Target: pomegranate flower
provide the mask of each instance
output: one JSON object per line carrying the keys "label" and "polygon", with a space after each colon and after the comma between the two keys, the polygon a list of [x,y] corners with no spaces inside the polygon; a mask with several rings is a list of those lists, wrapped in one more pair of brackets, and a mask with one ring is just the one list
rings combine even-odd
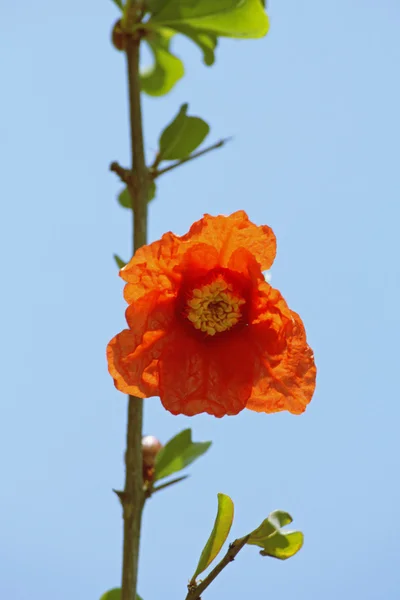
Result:
{"label": "pomegranate flower", "polygon": [[172,413],[190,416],[204,412],[218,417],[237,414],[245,408],[268,413],[286,410],[294,414],[302,414],[311,399],[315,388],[316,370],[312,351],[307,344],[304,326],[299,316],[289,309],[281,294],[266,282],[262,272],[272,266],[276,252],[275,235],[268,226],[257,226],[250,221],[244,211],[238,211],[227,217],[206,215],[194,224],[186,235],[179,237],[169,232],[158,241],[140,248],[119,274],[126,282],[124,296],[128,304],[126,315],[128,327],[111,340],[107,348],[108,367],[116,387],[121,391],[141,398],[159,396],[164,407]]}

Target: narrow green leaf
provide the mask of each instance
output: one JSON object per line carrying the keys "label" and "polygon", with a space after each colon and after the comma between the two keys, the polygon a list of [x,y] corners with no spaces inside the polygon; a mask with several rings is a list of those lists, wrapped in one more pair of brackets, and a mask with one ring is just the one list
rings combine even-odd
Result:
{"label": "narrow green leaf", "polygon": [[121,269],[128,264],[120,258],[117,254],[114,254],[113,257],[116,263],[120,270]]}
{"label": "narrow green leaf", "polygon": [[[121,598],[121,589],[119,588],[115,588],[111,590],[110,590],[101,596],[100,600],[120,600]],[[142,599],[137,593],[136,598],[136,600],[142,600]]]}
{"label": "narrow green leaf", "polygon": [[186,429],[170,440],[161,450],[156,456],[155,471],[155,481],[159,480],[183,469],[194,461],[207,451],[212,442],[192,442],[191,429]]}
{"label": "narrow green leaf", "polygon": [[183,104],[174,120],[165,128],[160,137],[159,142],[159,154],[162,160],[179,160],[187,157],[204,141],[210,130],[209,125],[203,120],[197,117],[187,116],[188,104]]}
{"label": "narrow green leaf", "polygon": [[161,26],[173,28],[183,25],[192,27],[218,35],[237,38],[256,38],[263,37],[269,30],[269,21],[260,0],[211,0],[197,0],[197,2],[181,0],[171,0],[162,4],[157,2],[156,10],[148,22],[142,25],[149,28],[157,28]]}
{"label": "narrow green leaf", "polygon": [[247,544],[252,545],[256,545],[263,549],[259,552],[263,556],[269,556],[284,560],[291,557],[299,551],[303,544],[303,534],[298,531],[281,531],[281,527],[284,527],[292,522],[292,518],[287,512],[276,510],[270,514],[268,518],[263,521],[260,526],[251,533]]}
{"label": "narrow green leaf", "polygon": [[233,502],[229,496],[220,493],[218,496],[218,510],[213,529],[209,538],[201,554],[198,565],[191,581],[195,581],[198,575],[202,573],[211,563],[219,553],[229,534],[232,525],[234,514],[234,506]]}
{"label": "narrow green leaf", "polygon": [[166,29],[160,29],[150,38],[146,40],[153,55],[154,62],[152,66],[140,72],[141,90],[151,96],[161,96],[167,94],[184,75],[184,66],[181,60],[173,54],[169,49],[170,41],[174,34],[173,31]]}
{"label": "narrow green leaf", "polygon": [[112,0],[122,11],[124,7],[123,6],[122,0]]}
{"label": "narrow green leaf", "polygon": [[[120,193],[117,198],[120,205],[125,208],[132,209],[132,200],[128,188],[124,188]],[[151,179],[148,184],[148,203],[155,198],[156,192],[156,186],[155,181]]]}
{"label": "narrow green leaf", "polygon": [[182,25],[174,28],[177,32],[186,36],[199,46],[203,53],[203,61],[208,67],[215,63],[215,49],[218,42],[217,37],[215,34],[188,26]]}

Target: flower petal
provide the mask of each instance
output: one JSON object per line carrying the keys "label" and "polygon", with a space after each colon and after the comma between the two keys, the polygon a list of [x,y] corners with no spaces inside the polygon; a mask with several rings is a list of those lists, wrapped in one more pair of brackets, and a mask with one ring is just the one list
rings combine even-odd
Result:
{"label": "flower petal", "polygon": [[166,233],[160,240],[144,246],[138,249],[127,265],[120,271],[120,275],[127,283],[124,290],[124,296],[126,301],[130,303],[140,298],[153,290],[174,292],[179,285],[180,275],[174,272],[174,267],[179,264],[180,256],[185,251],[181,247],[180,238],[171,233]]}
{"label": "flower petal", "polygon": [[254,257],[260,265],[262,271],[270,268],[275,258],[276,252],[276,238],[271,228],[267,226],[257,226],[250,221],[245,211],[240,210],[229,216],[220,216],[214,217],[207,214],[200,220],[194,223],[184,238],[200,241],[215,247],[220,254],[220,266],[227,267],[232,254],[239,248],[246,248]]}
{"label": "flower petal", "polygon": [[113,378],[116,388],[123,392],[140,397],[159,395],[157,361],[164,345],[167,341],[169,332],[173,325],[175,318],[175,298],[162,296],[159,291],[154,291],[128,307],[126,317],[130,328],[123,331],[112,339],[107,348],[107,355],[109,371]]}
{"label": "flower petal", "polygon": [[205,412],[218,417],[237,414],[244,408],[251,392],[254,375],[254,366],[255,362],[254,347],[245,331],[238,335],[225,336],[224,340],[218,339],[200,340],[190,335],[182,328],[176,332],[164,348],[159,362],[160,376],[160,397],[165,408],[174,414],[183,414],[189,416]]}
{"label": "flower petal", "polygon": [[180,237],[170,232],[164,234],[160,240],[139,248],[128,264],[120,271],[120,275],[127,283],[124,292],[125,300],[130,303],[152,290],[156,289],[175,292],[179,286],[181,276],[175,268],[181,261],[182,256],[195,245],[203,247],[203,255],[207,261],[201,267],[210,269],[217,264],[222,267],[227,267],[232,254],[239,248],[246,248],[259,264],[262,270],[269,269],[274,261],[276,250],[276,240],[274,234],[269,226],[257,226],[250,221],[245,211],[238,211],[229,216],[220,216],[214,217],[207,214],[201,219],[194,223],[187,234]]}
{"label": "flower petal", "polygon": [[[204,412],[218,417],[237,414],[245,407],[261,412],[289,411],[298,414],[304,411],[314,392],[316,372],[312,351],[307,344],[304,328],[299,316],[291,311],[279,292],[266,283],[262,272],[270,268],[275,257],[276,243],[272,230],[266,226],[259,227],[250,222],[244,210],[227,217],[206,215],[192,226],[187,234],[181,237],[168,232],[160,240],[140,249],[120,274],[127,283],[124,294],[129,305],[125,314],[129,328],[112,339],[107,349],[109,369],[117,388],[130,394],[145,397],[159,394],[165,407],[174,414],[192,415]],[[207,336],[191,325],[187,310],[190,294],[197,293],[216,278],[225,278],[244,301],[240,323],[225,331],[212,327],[206,330],[214,335]],[[209,310],[211,316],[215,308],[211,303]]]}
{"label": "flower petal", "polygon": [[252,334],[257,350],[257,376],[247,408],[259,412],[275,412],[286,410],[294,414],[300,414],[304,412],[314,393],[316,378],[316,369],[312,350],[307,346],[306,336],[303,324],[299,316],[288,308],[280,293],[272,288],[267,284],[263,284],[260,288],[270,288],[269,296],[266,292],[263,297],[265,313],[257,315],[255,322],[251,326]]}
{"label": "flower petal", "polygon": [[180,263],[176,270],[190,277],[196,276],[200,276],[218,266],[219,255],[216,249],[208,244],[202,243],[195,243],[187,249],[183,255]]}
{"label": "flower petal", "polygon": [[228,266],[229,269],[240,273],[246,277],[255,289],[257,289],[259,284],[265,281],[260,265],[252,254],[245,248],[237,248],[232,254],[229,261]]}

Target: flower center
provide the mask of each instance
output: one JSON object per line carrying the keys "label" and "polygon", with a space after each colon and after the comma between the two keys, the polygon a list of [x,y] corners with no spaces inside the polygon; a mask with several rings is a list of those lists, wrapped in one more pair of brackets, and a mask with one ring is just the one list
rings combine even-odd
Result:
{"label": "flower center", "polygon": [[241,305],[245,304],[245,300],[234,293],[232,286],[221,277],[214,281],[192,290],[191,297],[187,302],[187,318],[193,325],[197,329],[209,335],[213,336],[218,333],[228,330],[238,323],[242,316]]}

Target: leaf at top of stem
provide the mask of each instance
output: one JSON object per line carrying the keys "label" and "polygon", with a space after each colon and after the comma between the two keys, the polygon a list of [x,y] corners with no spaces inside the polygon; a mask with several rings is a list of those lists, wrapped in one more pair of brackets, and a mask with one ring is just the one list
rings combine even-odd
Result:
{"label": "leaf at top of stem", "polygon": [[262,37],[268,32],[269,26],[268,18],[260,0],[210,0],[199,0],[195,2],[182,2],[182,0],[172,0],[165,2],[153,0],[151,19],[142,25],[147,28],[169,27],[173,29],[182,26],[188,26],[221,36],[240,38],[257,38]]}
{"label": "leaf at top of stem", "polygon": [[207,451],[212,442],[192,442],[191,429],[186,429],[178,434],[165,445],[156,456],[154,481],[162,479],[185,468]]}
{"label": "leaf at top of stem", "polygon": [[182,34],[187,37],[196,44],[203,51],[203,62],[208,66],[214,65],[215,59],[215,51],[218,41],[217,35],[200,29],[196,29],[187,25],[181,25],[174,28],[176,32]]}
{"label": "leaf at top of stem", "polygon": [[160,160],[177,160],[187,158],[204,140],[210,131],[210,127],[205,121],[198,117],[187,116],[188,104],[183,104],[178,113],[171,123],[165,128],[160,137],[159,142],[159,154]]}
{"label": "leaf at top of stem", "polygon": [[184,66],[181,60],[172,53],[169,48],[171,38],[175,35],[173,30],[162,28],[146,39],[146,40],[153,56],[154,63],[151,67],[141,70],[140,74],[141,90],[151,96],[161,96],[168,93],[184,75]]}
{"label": "leaf at top of stem", "polygon": [[293,518],[287,512],[278,510],[273,512],[250,535],[247,544],[252,545],[256,545],[263,549],[259,552],[263,556],[269,556],[284,560],[290,558],[300,550],[303,544],[304,538],[303,534],[298,531],[282,531],[281,528],[291,523]]}
{"label": "leaf at top of stem", "polygon": [[147,0],[146,4],[148,9],[150,13],[155,14],[160,11],[160,10],[164,4],[165,4],[166,0]]}
{"label": "leaf at top of stem", "polygon": [[207,568],[218,555],[228,536],[233,522],[234,512],[234,506],[233,502],[229,496],[219,493],[218,496],[218,509],[212,532],[201,554],[197,568],[191,580],[194,583],[198,575],[207,569]]}

